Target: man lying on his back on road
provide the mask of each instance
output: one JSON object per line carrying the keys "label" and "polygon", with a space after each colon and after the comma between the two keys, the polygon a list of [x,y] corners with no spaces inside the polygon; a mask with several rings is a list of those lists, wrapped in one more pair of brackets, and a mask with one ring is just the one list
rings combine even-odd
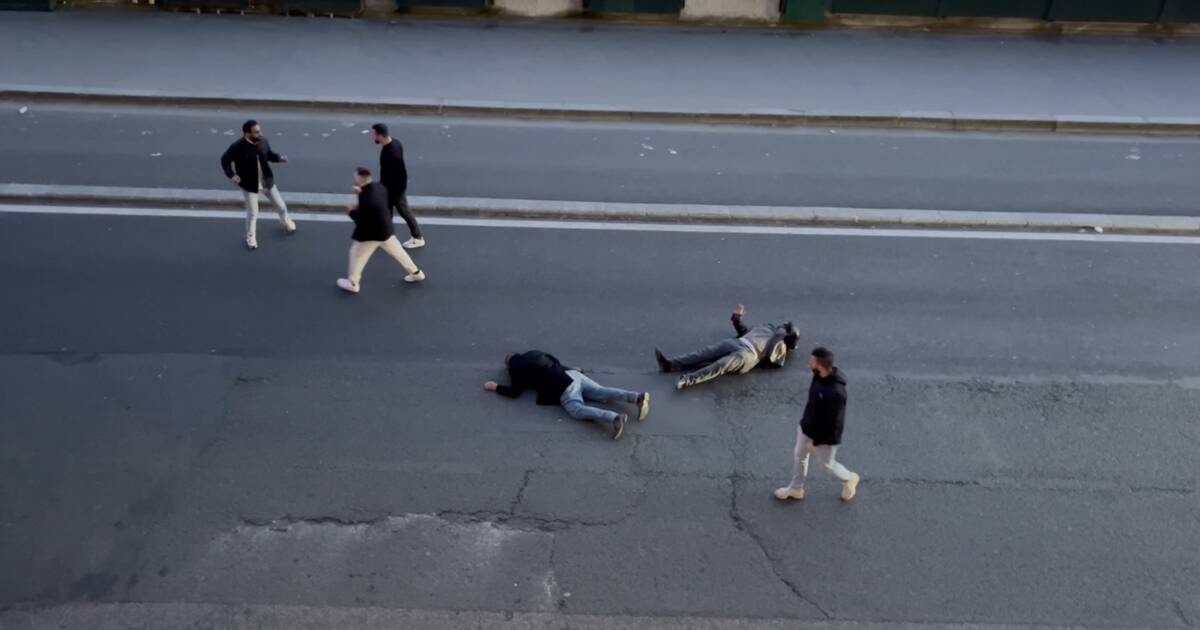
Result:
{"label": "man lying on his back on road", "polygon": [[789,352],[795,349],[800,337],[791,322],[780,324],[763,324],[749,329],[743,322],[745,307],[739,303],[732,316],[732,322],[738,337],[713,344],[696,352],[668,359],[657,347],[654,354],[662,372],[686,371],[676,382],[676,388],[680,390],[706,382],[726,374],[745,374],[761,364],[782,368]]}
{"label": "man lying on his back on road", "polygon": [[622,435],[627,415],[586,405],[584,401],[605,402],[617,400],[635,404],[638,408],[638,420],[645,420],[649,410],[649,394],[601,386],[577,370],[566,368],[554,355],[534,350],[519,354],[508,354],[505,360],[512,384],[507,386],[490,381],[485,384],[485,389],[515,399],[528,389],[536,391],[538,405],[560,404],[573,419],[609,423],[611,439],[618,440]]}

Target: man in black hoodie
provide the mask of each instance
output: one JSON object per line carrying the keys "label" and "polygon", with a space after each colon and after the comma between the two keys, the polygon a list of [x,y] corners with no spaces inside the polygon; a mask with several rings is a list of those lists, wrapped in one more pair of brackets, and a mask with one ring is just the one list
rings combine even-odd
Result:
{"label": "man in black hoodie", "polygon": [[722,341],[692,353],[669,359],[657,347],[654,354],[662,372],[682,371],[686,372],[676,380],[676,389],[680,390],[712,380],[726,374],[743,374],[749,372],[759,365],[783,367],[789,352],[797,346],[799,335],[790,321],[780,324],[763,324],[750,328],[744,322],[745,307],[739,303],[731,318],[732,324],[738,337]]}
{"label": "man in black hoodie", "polygon": [[394,235],[391,213],[387,205],[387,194],[382,185],[372,181],[371,171],[360,166],[355,170],[353,192],[357,193],[357,205],[348,206],[349,215],[356,225],[352,237],[354,241],[349,253],[348,277],[336,280],[337,286],[350,293],[359,293],[361,275],[365,265],[376,249],[382,249],[400,263],[408,274],[404,279],[406,283],[416,283],[425,280],[425,275],[410,258]]}
{"label": "man in black hoodie", "polygon": [[580,370],[567,368],[554,356],[544,352],[534,350],[519,354],[510,354],[504,357],[512,385],[500,385],[493,381],[485,382],[484,389],[511,398],[517,398],[526,390],[532,389],[537,393],[537,405],[560,404],[572,419],[608,423],[611,437],[614,441],[621,437],[627,419],[627,415],[586,405],[585,401],[598,402],[623,401],[638,406],[638,421],[645,421],[649,411],[649,394],[602,386],[583,374]]}
{"label": "man in black hoodie", "polygon": [[845,377],[835,365],[833,352],[823,347],[818,347],[811,352],[810,365],[814,375],[809,389],[808,398],[797,434],[797,440],[794,450],[794,460],[792,480],[788,486],[775,490],[774,495],[778,500],[799,500],[805,498],[804,484],[807,474],[810,455],[815,452],[822,464],[828,472],[843,482],[842,499],[848,501],[854,498],[860,479],[859,475],[848,470],[835,459],[843,432],[847,397]]}
{"label": "man in black hoodie", "polygon": [[265,194],[279,213],[281,225],[288,234],[294,233],[298,227],[290,217],[285,203],[274,181],[271,163],[287,163],[287,157],[273,152],[258,123],[252,119],[243,124],[243,137],[230,145],[221,158],[221,166],[225,175],[242,191],[247,212],[246,223],[246,245],[249,250],[257,249],[256,228],[260,194]]}

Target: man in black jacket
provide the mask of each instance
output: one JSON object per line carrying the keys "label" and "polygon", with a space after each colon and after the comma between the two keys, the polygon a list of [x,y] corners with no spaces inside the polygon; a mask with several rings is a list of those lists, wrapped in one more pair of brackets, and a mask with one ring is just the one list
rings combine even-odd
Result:
{"label": "man in black jacket", "polygon": [[356,225],[352,237],[354,242],[350,250],[348,276],[337,280],[336,285],[347,292],[359,293],[361,275],[365,265],[376,249],[382,249],[398,261],[408,274],[404,279],[408,284],[424,281],[425,275],[410,258],[394,235],[390,210],[387,206],[387,194],[381,184],[373,182],[371,173],[367,168],[360,167],[355,170],[353,191],[357,194],[357,205],[348,206],[349,215]]}
{"label": "man in black jacket", "polygon": [[809,363],[814,375],[810,386],[807,401],[797,434],[792,479],[788,486],[775,490],[774,495],[778,500],[799,500],[805,498],[804,484],[807,474],[810,455],[815,452],[822,464],[828,472],[843,482],[841,497],[845,502],[854,498],[860,479],[859,475],[848,470],[835,459],[843,432],[847,399],[846,380],[841,371],[835,366],[833,352],[823,347],[819,347],[813,350]]}
{"label": "man in black jacket", "polygon": [[645,421],[649,411],[649,394],[602,386],[583,374],[580,370],[567,368],[554,356],[544,352],[534,350],[519,354],[508,354],[505,359],[512,385],[500,385],[493,381],[485,382],[484,389],[515,399],[526,390],[533,389],[537,395],[537,404],[542,405],[560,404],[572,419],[608,423],[611,437],[615,440],[621,437],[627,419],[627,415],[586,405],[584,401],[599,402],[622,401],[637,405],[639,421]]}
{"label": "man in black jacket", "polygon": [[287,163],[287,157],[273,152],[258,123],[252,119],[243,124],[243,137],[230,145],[221,158],[221,165],[224,175],[242,190],[247,212],[246,225],[246,244],[249,249],[257,249],[256,226],[259,204],[259,195],[265,193],[279,213],[281,223],[288,234],[294,233],[298,227],[290,217],[285,203],[274,181],[270,163]]}
{"label": "man in black jacket", "polygon": [[732,316],[731,320],[738,337],[717,343],[692,353],[669,359],[659,349],[655,348],[655,356],[662,372],[682,371],[687,372],[677,379],[676,388],[680,390],[706,382],[726,374],[745,374],[761,364],[773,367],[783,367],[789,352],[797,346],[799,335],[790,321],[780,324],[763,324],[750,329],[744,322],[745,307],[739,303]]}
{"label": "man in black jacket", "polygon": [[426,246],[420,227],[408,203],[406,194],[408,181],[408,176],[404,159],[403,147],[399,140],[392,138],[386,124],[377,123],[372,126],[374,142],[382,147],[380,157],[380,180],[388,192],[388,206],[396,211],[404,219],[412,237],[403,243],[405,249],[416,249]]}

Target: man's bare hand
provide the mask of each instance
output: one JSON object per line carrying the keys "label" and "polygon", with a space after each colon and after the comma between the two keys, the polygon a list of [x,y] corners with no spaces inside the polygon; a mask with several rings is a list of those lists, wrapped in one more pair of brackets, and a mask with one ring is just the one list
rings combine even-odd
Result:
{"label": "man's bare hand", "polygon": [[740,316],[744,316],[745,312],[745,308],[743,304],[738,304],[734,311],[734,315]]}
{"label": "man's bare hand", "polygon": [[486,391],[493,392],[497,391],[499,385],[495,382],[489,381],[484,384],[484,388]]}
{"label": "man's bare hand", "polygon": [[241,181],[241,180],[240,176],[236,175],[235,175],[230,178],[232,182],[236,185],[240,185]]}
{"label": "man's bare hand", "polygon": [[288,160],[287,156],[281,154],[280,159],[280,163],[286,164],[290,160]]}
{"label": "man's bare hand", "polygon": [[352,190],[354,194],[359,194],[362,192],[362,188],[360,186],[356,185],[352,187]]}

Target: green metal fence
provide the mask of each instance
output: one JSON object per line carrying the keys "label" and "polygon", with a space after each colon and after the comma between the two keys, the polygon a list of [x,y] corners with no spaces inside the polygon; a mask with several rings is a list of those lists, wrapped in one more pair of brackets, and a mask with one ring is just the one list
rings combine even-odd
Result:
{"label": "green metal fence", "polygon": [[1097,21],[1150,23],[1161,22],[1200,22],[1200,0],[832,0],[830,10],[835,14],[897,15],[933,17],[968,17],[1023,18],[1059,21]]}
{"label": "green metal fence", "polygon": [[1045,19],[1049,10],[1050,0],[941,0],[938,12],[939,17],[980,17]]}
{"label": "green metal fence", "polygon": [[486,8],[488,4],[487,0],[396,0],[396,4],[398,8],[403,9],[424,8],[428,7],[435,8],[453,8],[482,9]]}
{"label": "green metal fence", "polygon": [[684,0],[585,0],[583,8],[587,11],[597,13],[629,13],[652,14],[679,14],[683,8]]}

